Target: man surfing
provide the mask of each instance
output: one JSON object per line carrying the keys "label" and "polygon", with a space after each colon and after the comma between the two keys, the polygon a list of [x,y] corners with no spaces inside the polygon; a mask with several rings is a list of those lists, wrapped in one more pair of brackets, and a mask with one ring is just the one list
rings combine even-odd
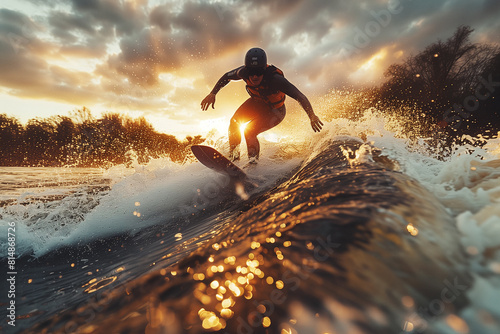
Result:
{"label": "man surfing", "polygon": [[245,80],[246,88],[250,96],[236,111],[230,120],[229,131],[230,161],[239,160],[240,156],[239,145],[241,141],[240,125],[248,122],[244,131],[248,152],[249,161],[255,164],[259,156],[260,146],[257,135],[274,127],[280,123],[286,115],[285,100],[286,94],[298,101],[309,117],[313,131],[318,132],[322,129],[323,123],[315,113],[307,97],[285,78],[283,72],[275,66],[267,64],[267,56],[264,50],[260,48],[252,48],[245,54],[245,65],[226,73],[220,78],[211,92],[201,101],[201,109],[205,111],[210,105],[214,108],[216,94],[232,80]]}

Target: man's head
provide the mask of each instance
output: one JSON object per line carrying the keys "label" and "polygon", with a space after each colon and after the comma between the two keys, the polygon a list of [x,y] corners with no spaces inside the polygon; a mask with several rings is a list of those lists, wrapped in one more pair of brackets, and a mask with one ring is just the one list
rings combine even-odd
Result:
{"label": "man's head", "polygon": [[264,50],[260,48],[252,48],[246,53],[245,58],[245,66],[250,80],[253,85],[258,85],[262,80],[264,72],[267,66],[267,56]]}

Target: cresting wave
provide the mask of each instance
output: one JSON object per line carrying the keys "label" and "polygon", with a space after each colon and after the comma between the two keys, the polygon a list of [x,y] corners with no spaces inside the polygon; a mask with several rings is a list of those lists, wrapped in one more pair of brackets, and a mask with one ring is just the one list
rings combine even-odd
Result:
{"label": "cresting wave", "polygon": [[[210,212],[221,203],[234,196],[228,179],[210,170],[198,163],[193,163],[182,165],[174,163],[167,159],[159,159],[151,162],[146,166],[137,164],[133,170],[118,166],[102,172],[101,184],[75,186],[71,193],[52,184],[39,192],[27,191],[8,200],[0,209],[0,218],[3,224],[15,220],[18,236],[17,251],[19,255],[31,255],[39,257],[62,247],[82,245],[97,239],[106,238],[120,234],[134,234],[153,225],[189,222],[192,216]],[[275,158],[263,158],[261,165],[250,170],[249,174],[261,187],[255,191],[261,191],[272,185],[300,163],[301,157],[279,159],[278,165]],[[0,235],[0,243],[7,242]],[[270,153],[275,155],[283,152]]]}
{"label": "cresting wave", "polygon": [[[98,332],[123,331],[158,333],[168,330],[174,333],[200,333],[206,330],[233,333],[292,333],[334,331],[344,333],[380,333],[395,332],[408,322],[408,315],[414,313],[422,323],[432,315],[430,311],[418,314],[413,311],[426,306],[441,293],[443,281],[456,282],[469,287],[472,281],[465,269],[465,254],[461,248],[453,219],[431,194],[412,179],[386,166],[387,161],[373,154],[370,147],[351,137],[337,137],[321,144],[316,154],[311,155],[291,178],[256,199],[208,242],[175,265],[138,278],[111,292],[99,306],[102,310],[90,324],[78,315],[81,311],[73,310],[54,317],[35,330],[50,329],[56,333],[66,319],[71,319],[75,332],[84,332],[90,327]],[[465,294],[455,296],[450,312],[466,305]],[[116,305],[123,305],[117,314]]]}
{"label": "cresting wave", "polygon": [[[319,332],[334,328],[339,332],[385,333],[389,332],[418,333],[431,329],[437,333],[467,332],[496,333],[499,327],[500,311],[496,303],[499,292],[497,276],[500,272],[500,214],[499,210],[500,186],[498,139],[491,139],[481,148],[470,145],[456,146],[450,156],[436,156],[423,140],[413,141],[396,134],[398,126],[369,111],[359,122],[337,119],[306,144],[294,144],[296,149],[277,144],[264,145],[259,169],[249,172],[262,187],[250,195],[250,201],[234,201],[224,196],[227,181],[198,164],[178,165],[158,160],[147,166],[137,166],[134,174],[126,176],[116,171],[109,189],[98,193],[89,207],[77,206],[80,217],[61,228],[43,217],[32,224],[40,210],[53,217],[56,213],[65,216],[58,206],[17,207],[19,216],[11,206],[2,208],[2,220],[19,218],[20,225],[26,224],[25,255],[34,252],[36,256],[55,254],[59,247],[80,247],[93,240],[126,234],[141,241],[146,233],[157,234],[153,226],[172,225],[171,238],[176,232],[182,234],[179,247],[167,254],[156,253],[149,261],[170,256],[180,263],[165,262],[147,275],[139,268],[140,254],[124,263],[128,279],[120,278],[109,287],[103,285],[100,297],[81,304],[79,310],[89,311],[97,305],[104,311],[89,323],[73,307],[36,325],[31,331],[62,328],[69,323],[76,333],[93,328],[103,332],[121,326],[158,333],[165,329],[162,324],[167,318],[173,333],[219,330],[227,333],[252,332]],[[34,239],[33,230],[43,237]]]}

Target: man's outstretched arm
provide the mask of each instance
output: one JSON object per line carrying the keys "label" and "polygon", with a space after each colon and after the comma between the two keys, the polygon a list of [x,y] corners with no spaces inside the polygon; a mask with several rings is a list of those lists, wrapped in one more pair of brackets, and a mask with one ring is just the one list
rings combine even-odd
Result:
{"label": "man's outstretched arm", "polygon": [[202,110],[204,111],[208,109],[210,105],[214,108],[215,101],[215,97],[218,92],[232,80],[239,80],[242,78],[238,75],[238,71],[243,67],[238,68],[224,74],[217,82],[211,92],[202,100],[201,105]]}
{"label": "man's outstretched arm", "polygon": [[319,132],[322,129],[323,123],[315,113],[307,97],[296,87],[285,78],[281,76],[276,75],[274,79],[276,80],[277,88],[284,93],[289,96],[298,101],[307,114],[311,122],[311,126],[315,132]]}

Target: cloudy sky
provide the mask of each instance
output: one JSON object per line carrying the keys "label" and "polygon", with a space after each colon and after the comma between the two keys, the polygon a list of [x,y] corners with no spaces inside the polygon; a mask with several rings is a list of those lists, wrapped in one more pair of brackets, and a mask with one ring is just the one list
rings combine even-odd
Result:
{"label": "cloudy sky", "polygon": [[[282,69],[286,77],[313,100],[332,89],[350,85],[360,86],[380,83],[387,66],[421,50],[434,41],[450,37],[459,25],[470,25],[474,30],[473,42],[500,43],[500,0],[303,0],[62,0],[2,0],[0,6],[0,112],[17,118],[23,122],[31,118],[67,115],[69,111],[86,106],[97,116],[106,111],[125,113],[134,117],[145,116],[157,130],[181,136],[206,132],[210,127],[226,128],[232,113],[246,98],[243,81],[231,83],[217,95],[216,110],[200,112],[200,102],[222,74],[241,65],[246,51],[255,45],[264,48],[268,54],[268,61]],[[288,100],[287,105],[293,106],[296,101]]]}

